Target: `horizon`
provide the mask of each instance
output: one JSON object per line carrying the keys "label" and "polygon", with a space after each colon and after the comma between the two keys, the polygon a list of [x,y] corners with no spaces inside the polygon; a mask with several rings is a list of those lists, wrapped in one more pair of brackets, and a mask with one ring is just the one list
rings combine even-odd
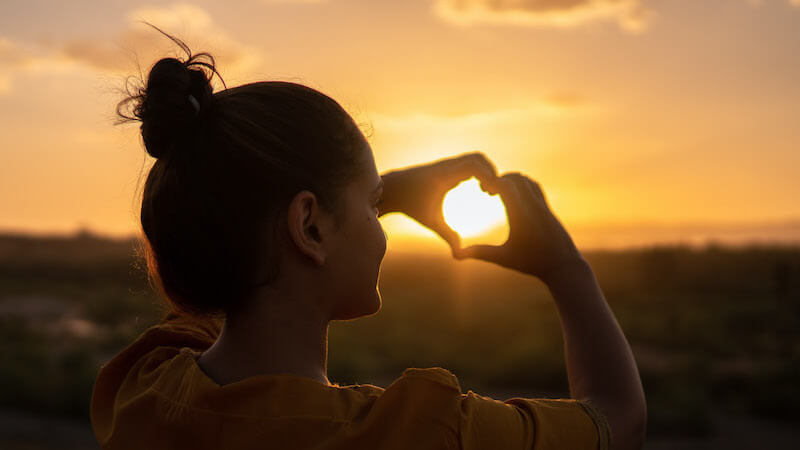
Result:
{"label": "horizon", "polygon": [[[655,223],[622,224],[618,223],[590,224],[578,224],[567,228],[580,250],[590,252],[639,250],[648,248],[681,247],[700,249],[711,247],[739,248],[760,247],[800,247],[800,218],[786,221],[725,223],[685,223],[681,224]],[[449,255],[449,249],[444,241],[432,232],[417,224],[411,219],[394,214],[381,220],[393,222],[390,227],[406,231],[395,237],[389,234],[387,251]],[[71,239],[83,237],[114,241],[137,239],[138,233],[112,233],[86,226],[78,226],[68,230],[47,230],[0,228],[0,237],[18,237],[38,239]],[[502,238],[482,235],[476,238],[464,239],[465,246],[474,243],[501,244]],[[621,237],[616,233],[624,233]]]}

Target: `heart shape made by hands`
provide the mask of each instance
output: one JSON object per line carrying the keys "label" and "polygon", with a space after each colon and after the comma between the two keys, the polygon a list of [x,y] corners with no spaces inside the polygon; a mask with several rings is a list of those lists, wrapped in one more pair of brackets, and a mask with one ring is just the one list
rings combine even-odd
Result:
{"label": "heart shape made by hands", "polygon": [[475,244],[500,245],[504,243],[508,237],[509,229],[505,207],[499,195],[490,195],[481,189],[479,181],[474,177],[460,183],[446,194],[443,201],[443,214],[446,224],[460,235],[462,248]]}

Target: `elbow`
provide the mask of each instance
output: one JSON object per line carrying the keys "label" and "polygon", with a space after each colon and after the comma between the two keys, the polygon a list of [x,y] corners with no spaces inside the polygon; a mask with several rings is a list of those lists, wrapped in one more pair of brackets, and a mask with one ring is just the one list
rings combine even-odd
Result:
{"label": "elbow", "polygon": [[610,424],[612,429],[612,443],[611,447],[615,450],[641,450],[644,445],[646,437],[647,421],[647,409],[643,397],[642,401],[627,408],[624,413],[619,415],[615,424]]}
{"label": "elbow", "polygon": [[610,450],[641,450],[645,443],[647,423],[647,409],[644,394],[640,392],[626,397],[602,398],[595,398],[590,401],[596,405],[604,412],[611,434]]}
{"label": "elbow", "polygon": [[630,449],[641,450],[644,446],[646,438],[647,416],[646,406],[643,405],[639,414],[632,421],[630,433],[631,437],[631,444]]}

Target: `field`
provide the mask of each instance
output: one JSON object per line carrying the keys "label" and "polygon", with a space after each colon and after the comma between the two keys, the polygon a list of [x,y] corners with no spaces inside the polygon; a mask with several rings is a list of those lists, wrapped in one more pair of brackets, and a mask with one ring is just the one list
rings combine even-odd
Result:
{"label": "field", "polygon": [[[712,244],[697,248],[676,246],[585,253],[633,348],[644,382],[649,407],[648,448],[751,448],[768,444],[788,446],[800,436],[794,426],[800,417],[800,248],[763,246],[730,248]],[[0,236],[0,447],[9,449],[64,448],[95,448],[88,423],[88,405],[98,367],[164,314],[161,301],[150,289],[139,261],[134,256],[133,240],[107,240],[86,233],[69,237]],[[443,366],[458,375],[463,388],[500,399],[516,396],[567,396],[560,326],[548,291],[538,280],[480,262],[451,260],[447,255],[388,252],[381,274],[382,309],[376,316],[331,325],[329,375],[338,384],[366,383],[386,386],[407,367]]]}

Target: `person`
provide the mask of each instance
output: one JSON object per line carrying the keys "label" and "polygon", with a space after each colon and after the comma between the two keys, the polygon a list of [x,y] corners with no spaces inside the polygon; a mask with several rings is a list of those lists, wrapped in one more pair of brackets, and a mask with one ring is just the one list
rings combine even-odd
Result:
{"label": "person", "polygon": [[[151,278],[170,306],[167,315],[100,368],[91,398],[91,422],[96,439],[104,449],[264,449],[626,449],[642,448],[647,409],[639,375],[629,346],[596,281],[591,268],[549,208],[540,185],[521,173],[500,174],[482,153],[473,153],[379,174],[368,142],[353,120],[335,100],[305,85],[278,81],[257,82],[212,92],[211,79],[217,72],[211,54],[193,54],[182,40],[167,35],[185,50],[187,59],[163,58],[152,67],[145,84],[118,105],[118,113],[127,120],[140,120],[145,150],[156,159],[145,181],[141,210],[142,238]],[[409,368],[386,388],[365,384],[343,386],[330,382],[326,373],[328,323],[378,313],[382,301],[377,285],[387,240],[377,217],[390,213],[403,213],[435,231],[450,244],[455,259],[477,258],[540,278],[551,290],[563,326],[570,399],[513,398],[503,401],[461,390],[456,375],[441,367]],[[443,196],[451,188],[474,175],[489,193],[499,193],[507,208],[510,231],[505,245],[461,247],[458,235],[445,225],[441,210]]]}

